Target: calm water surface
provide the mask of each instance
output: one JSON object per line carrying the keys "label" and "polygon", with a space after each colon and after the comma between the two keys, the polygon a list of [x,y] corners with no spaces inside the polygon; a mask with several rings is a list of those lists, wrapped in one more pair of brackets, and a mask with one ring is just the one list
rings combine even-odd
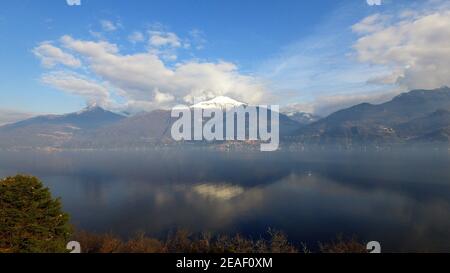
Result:
{"label": "calm water surface", "polygon": [[193,232],[207,231],[225,233],[240,233],[255,237],[265,233],[269,227],[282,230],[295,242],[305,242],[313,249],[319,241],[328,241],[340,234],[350,236],[355,235],[362,241],[381,241],[384,251],[450,251],[450,156],[448,152],[425,151],[407,152],[378,152],[364,153],[348,152],[234,153],[200,152],[148,151],[144,152],[120,152],[0,153],[0,176],[24,173],[39,176],[55,195],[61,197],[66,211],[71,214],[72,221],[77,227],[94,232],[112,232],[126,237],[142,230],[151,236],[164,236],[168,231],[179,228],[186,228]]}

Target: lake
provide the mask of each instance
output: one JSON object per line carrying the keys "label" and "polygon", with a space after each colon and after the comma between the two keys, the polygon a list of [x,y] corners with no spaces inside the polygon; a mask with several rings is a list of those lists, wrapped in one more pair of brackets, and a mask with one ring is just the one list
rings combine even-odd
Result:
{"label": "lake", "polygon": [[260,153],[256,152],[242,152],[224,153],[209,151],[188,151],[161,150],[133,152],[101,152],[97,151],[48,153],[40,152],[0,152],[0,177],[24,173],[38,176],[51,190],[54,196],[61,197],[65,210],[71,215],[72,223],[79,228],[94,232],[111,232],[126,237],[143,230],[150,236],[163,237],[171,230],[182,228],[195,232],[205,231],[230,234],[239,233],[257,238],[271,228],[284,231],[292,242],[304,242],[313,250],[319,242],[330,241],[340,234],[357,237],[361,242],[380,241],[384,252],[429,252],[450,251],[450,155],[448,151],[393,151],[385,152],[317,151]]}

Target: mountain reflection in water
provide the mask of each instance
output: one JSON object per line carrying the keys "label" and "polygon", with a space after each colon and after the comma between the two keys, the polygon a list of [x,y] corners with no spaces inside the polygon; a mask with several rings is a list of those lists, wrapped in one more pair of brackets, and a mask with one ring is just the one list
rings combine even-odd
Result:
{"label": "mountain reflection in water", "polygon": [[450,157],[448,152],[425,151],[362,153],[355,152],[229,153],[207,152],[182,152],[169,150],[148,152],[89,152],[23,153],[1,152],[0,157],[0,176],[12,175],[18,172],[39,176],[52,191],[54,195],[62,197],[64,208],[72,215],[72,221],[77,227],[94,232],[112,232],[125,236],[131,235],[138,231],[144,231],[153,236],[164,236],[167,231],[179,228],[186,228],[193,232],[240,233],[256,237],[264,233],[269,227],[282,230],[295,242],[304,242],[311,246],[335,238],[337,234],[356,235],[363,241],[380,241],[384,251],[450,251]]}

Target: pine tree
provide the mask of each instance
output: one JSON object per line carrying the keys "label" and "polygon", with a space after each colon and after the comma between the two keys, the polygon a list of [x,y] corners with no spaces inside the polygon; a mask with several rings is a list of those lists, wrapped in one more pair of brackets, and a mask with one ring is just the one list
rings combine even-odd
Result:
{"label": "pine tree", "polygon": [[18,175],[14,177],[8,177],[0,181],[0,252],[31,253],[49,253],[66,252],[66,244],[71,235],[71,227],[69,223],[69,216],[62,211],[62,206],[59,199],[53,199],[48,188],[45,188],[39,179],[29,176]]}

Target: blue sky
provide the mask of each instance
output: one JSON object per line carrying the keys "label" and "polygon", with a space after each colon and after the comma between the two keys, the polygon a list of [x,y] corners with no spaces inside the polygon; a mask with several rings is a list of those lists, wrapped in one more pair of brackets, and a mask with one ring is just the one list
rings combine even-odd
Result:
{"label": "blue sky", "polygon": [[[437,77],[423,86],[415,80],[418,74],[431,73],[419,63],[426,63],[425,57],[400,54],[386,56],[383,44],[407,50],[419,43],[427,32],[434,32],[429,20],[443,20],[449,11],[445,1],[383,0],[380,5],[368,5],[367,0],[273,1],[260,0],[232,1],[195,1],[81,0],[80,6],[69,6],[65,0],[19,0],[3,2],[0,11],[0,109],[22,112],[47,113],[62,113],[76,111],[90,103],[96,103],[113,110],[139,111],[171,106],[177,103],[190,103],[220,95],[225,95],[253,103],[279,104],[301,110],[326,114],[331,111],[360,101],[380,101],[402,91],[417,87],[436,87],[447,84],[445,77]],[[413,29],[404,31],[402,25],[418,23],[423,24],[424,32],[418,33]],[[380,41],[380,37],[391,36],[390,41]],[[440,70],[447,68],[443,62],[437,65]],[[440,39],[440,48],[449,41]],[[374,50],[367,41],[378,46]],[[441,28],[447,29],[446,20]]]}

